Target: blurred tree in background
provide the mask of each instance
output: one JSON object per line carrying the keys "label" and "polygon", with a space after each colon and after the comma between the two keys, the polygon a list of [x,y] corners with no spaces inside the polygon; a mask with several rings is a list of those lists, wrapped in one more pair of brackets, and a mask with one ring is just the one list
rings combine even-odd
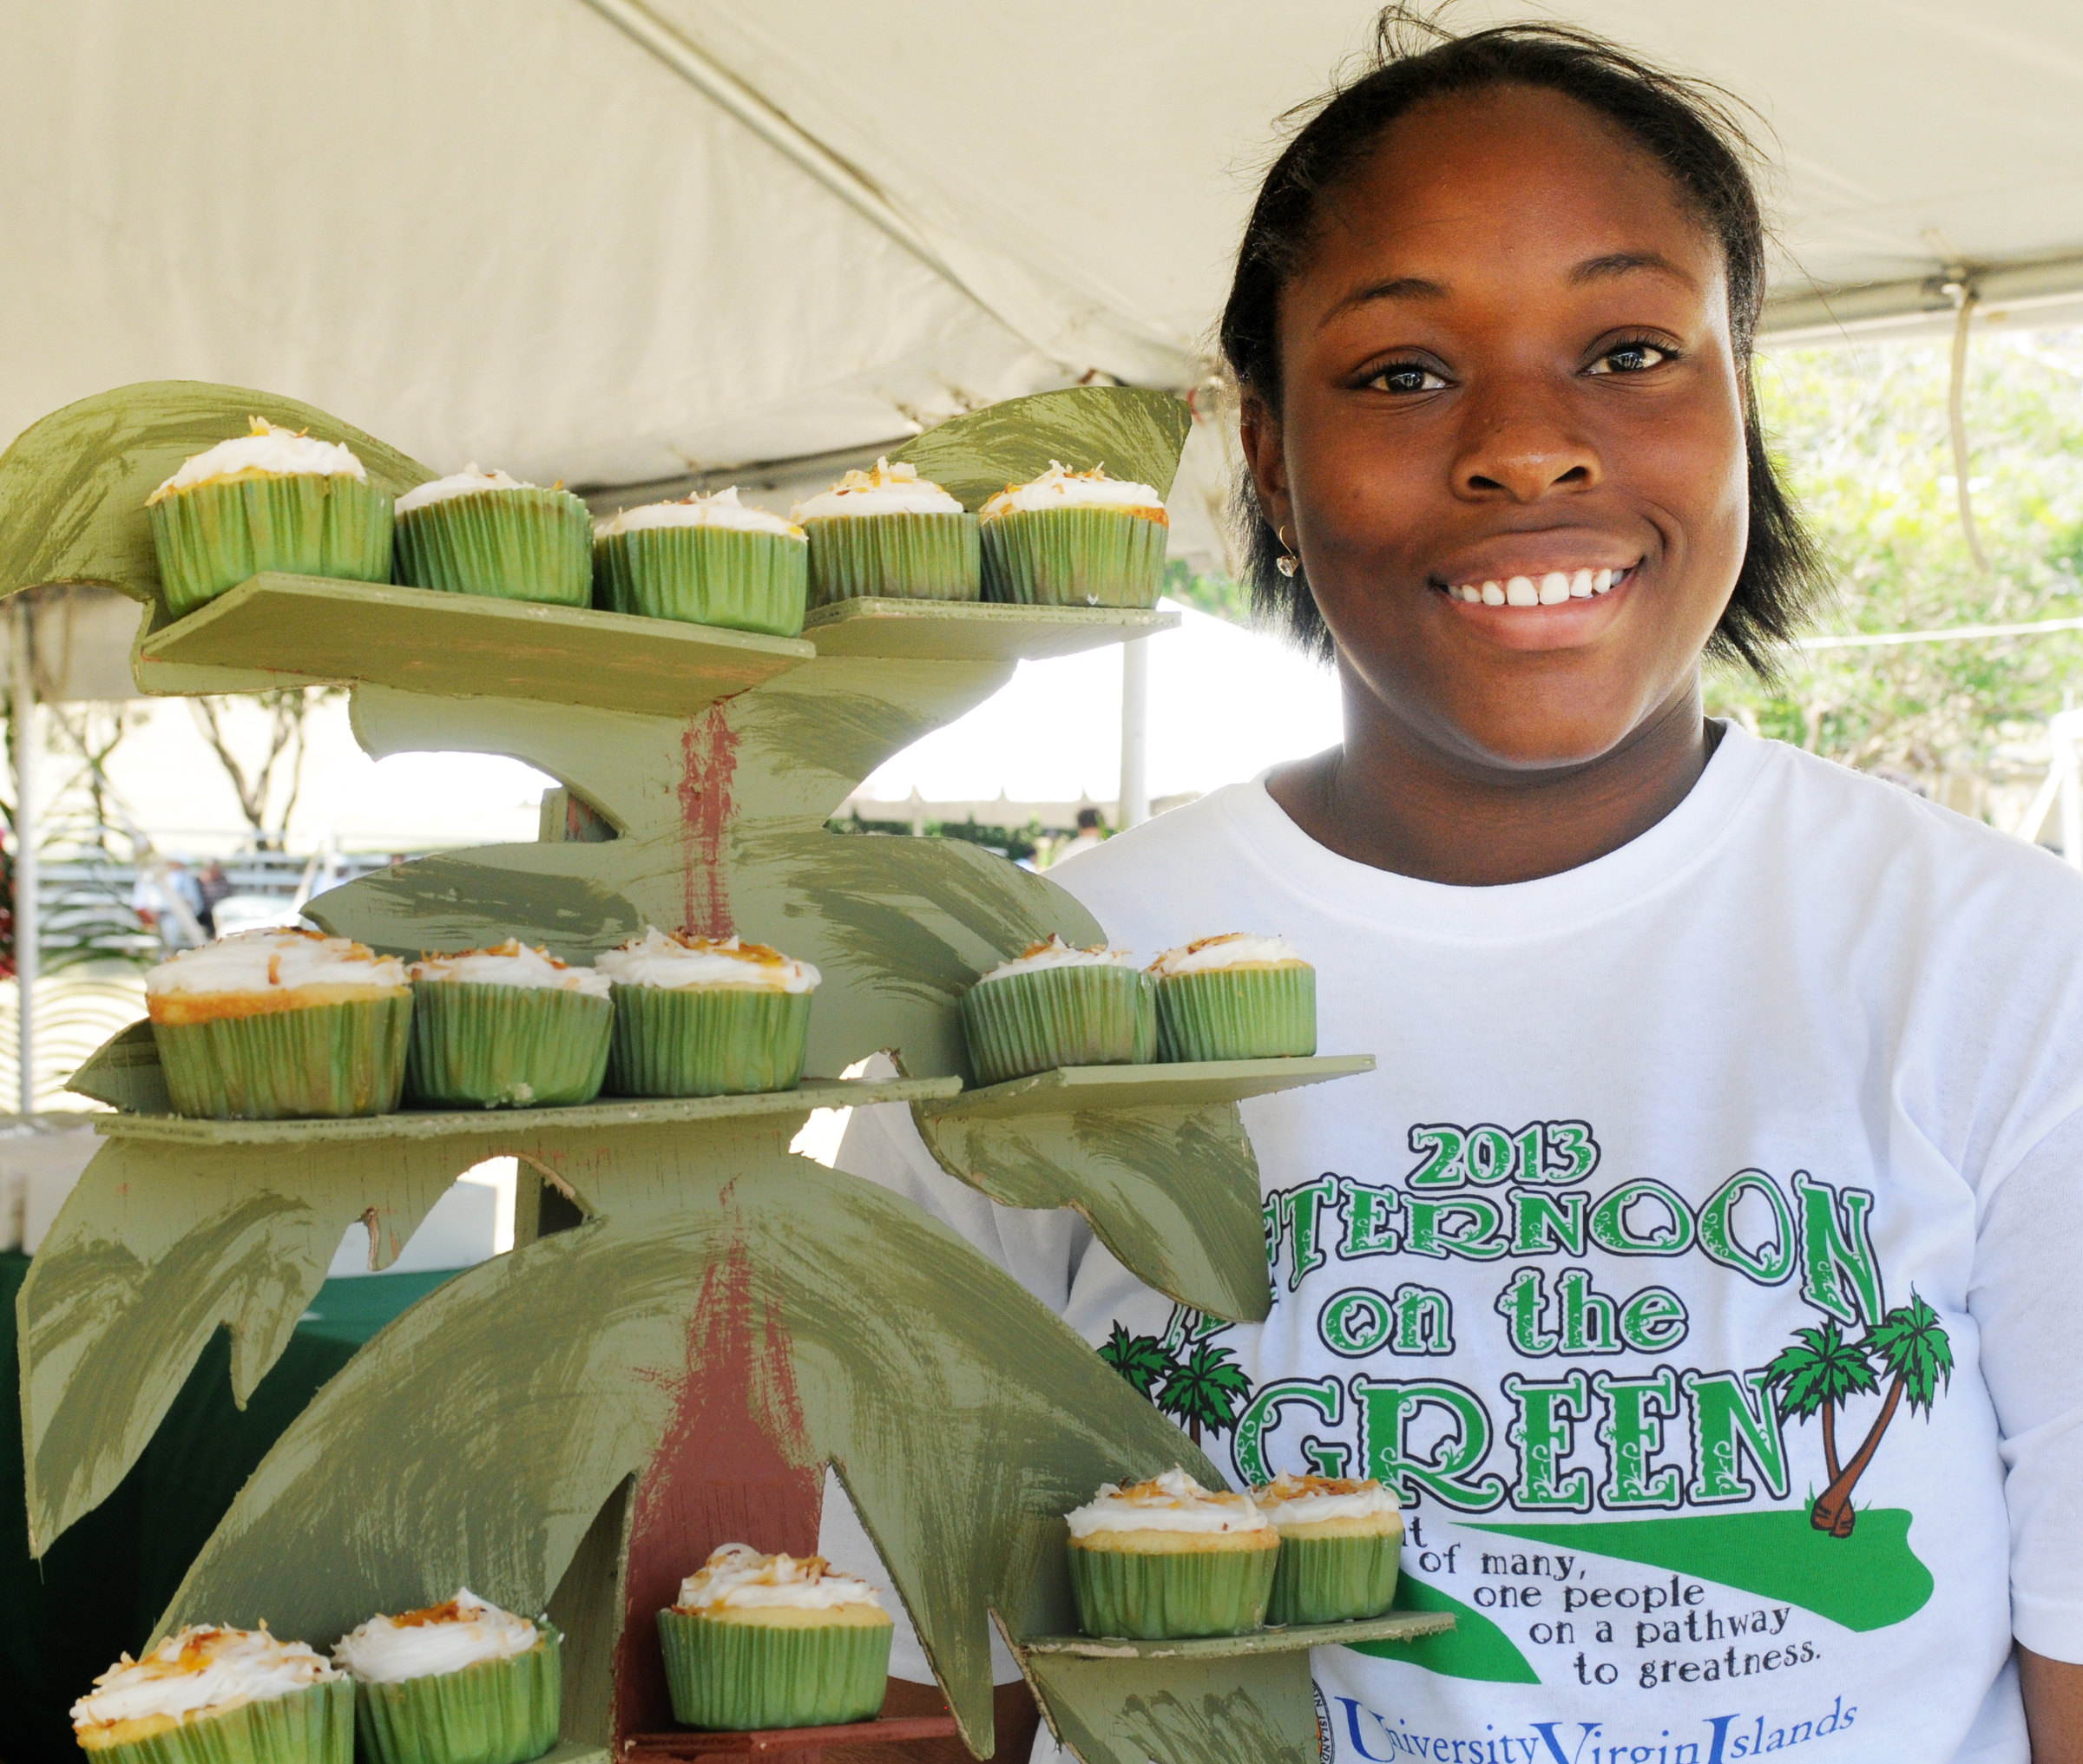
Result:
{"label": "blurred tree in background", "polygon": [[[1943,340],[1790,351],[1762,362],[1759,388],[1770,436],[1838,580],[1838,598],[1820,625],[1827,632],[1886,632],[2083,616],[2083,333],[2005,334],[1994,326],[1975,336],[1965,394],[1973,501],[1989,573],[1978,572],[1961,528],[1948,428],[1948,349]],[[1730,669],[1710,677],[1709,705],[1766,733],[1861,768],[1922,779],[1969,773],[1995,783],[2039,775],[2047,760],[2044,722],[2083,681],[2083,632],[1803,652],[1773,688]]]}

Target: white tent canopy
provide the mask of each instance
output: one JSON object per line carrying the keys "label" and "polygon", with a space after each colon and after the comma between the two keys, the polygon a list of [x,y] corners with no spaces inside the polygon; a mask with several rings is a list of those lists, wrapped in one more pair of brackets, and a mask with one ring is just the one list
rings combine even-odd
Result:
{"label": "white tent canopy", "polygon": [[[893,9],[818,0],[202,0],[174,9],[130,0],[0,0],[7,52],[0,60],[0,235],[8,244],[0,301],[10,371],[0,382],[0,443],[56,406],[132,378],[194,377],[262,387],[313,402],[444,470],[474,458],[541,479],[602,487],[873,447],[970,404],[1099,375],[1186,390],[1206,374],[1204,343],[1271,123],[1367,39],[1367,0],[1147,0],[1146,4],[923,0]],[[2027,301],[2050,315],[2083,306],[2083,10],[2069,0],[1576,0],[1558,12],[1718,80],[1757,107],[1778,136],[1784,265],[1772,294],[1780,328],[1944,312],[1941,272],[1957,257],[1984,278],[1985,311]],[[1528,10],[1472,0],[1453,16],[1471,23]]]}

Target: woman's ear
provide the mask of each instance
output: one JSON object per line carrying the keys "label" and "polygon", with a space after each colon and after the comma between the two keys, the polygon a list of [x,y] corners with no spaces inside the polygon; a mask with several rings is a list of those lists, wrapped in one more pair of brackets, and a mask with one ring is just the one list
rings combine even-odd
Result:
{"label": "woman's ear", "polygon": [[1279,417],[1259,395],[1246,389],[1240,397],[1239,430],[1240,443],[1263,517],[1278,534],[1290,523],[1291,515]]}

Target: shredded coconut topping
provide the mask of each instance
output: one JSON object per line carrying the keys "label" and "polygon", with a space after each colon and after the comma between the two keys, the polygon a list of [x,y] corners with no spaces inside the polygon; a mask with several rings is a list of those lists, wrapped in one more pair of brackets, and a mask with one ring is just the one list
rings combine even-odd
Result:
{"label": "shredded coconut topping", "polygon": [[1168,526],[1163,499],[1152,485],[1107,478],[1102,464],[1087,472],[1073,472],[1052,459],[1048,472],[1023,485],[1010,485],[984,503],[979,515],[986,521],[1015,512],[1072,508],[1105,508],[1123,509]]}
{"label": "shredded coconut topping", "polygon": [[574,967],[549,955],[545,948],[526,947],[516,937],[497,946],[465,952],[424,956],[410,969],[414,981],[448,981],[529,988],[573,991],[605,998],[611,992],[609,978],[589,967]]}
{"label": "shredded coconut topping", "polygon": [[1205,1489],[1179,1466],[1153,1479],[1129,1485],[1102,1484],[1094,1500],[1066,1515],[1072,1537],[1084,1538],[1101,1531],[1161,1531],[1200,1533],[1242,1533],[1270,1531],[1271,1525],[1248,1494]]}
{"label": "shredded coconut topping", "polygon": [[187,1627],[134,1662],[127,1653],[94,1681],[97,1689],[75,1703],[69,1712],[76,1733],[155,1715],[175,1717],[228,1709],[247,1702],[281,1696],[341,1676],[304,1642],[279,1642],[263,1627],[253,1631],[211,1626]]}
{"label": "shredded coconut topping", "polygon": [[1377,1480],[1330,1478],[1314,1474],[1283,1475],[1252,1489],[1254,1499],[1278,1530],[1343,1519],[1371,1518],[1401,1512],[1396,1495]]}
{"label": "shredded coconut topping", "polygon": [[1135,967],[1135,959],[1131,950],[1098,946],[1088,948],[1069,945],[1057,934],[1053,934],[1046,940],[1032,944],[1021,956],[993,967],[980,977],[978,985],[1011,975],[1048,968],[1077,967]]}
{"label": "shredded coconut topping", "polygon": [[793,508],[792,519],[798,523],[811,519],[904,513],[963,513],[961,502],[936,484],[919,477],[915,467],[905,462],[894,465],[880,457],[872,471],[849,470],[838,484]]}
{"label": "shredded coconut topping", "polygon": [[229,934],[210,943],[174,954],[147,974],[146,989],[148,997],[172,993],[208,993],[265,992],[312,986],[344,986],[380,990],[400,988],[408,984],[405,965],[396,958],[377,955],[360,943],[306,929],[270,928]]}
{"label": "shredded coconut topping", "polygon": [[648,926],[643,936],[598,957],[595,970],[618,984],[665,987],[718,987],[801,993],[812,991],[821,981],[820,971],[810,963],[794,960],[765,945],[741,942],[737,936],[720,941],[662,931]]}
{"label": "shredded coconut topping", "polygon": [[420,508],[461,496],[485,492],[536,489],[539,487],[514,478],[496,469],[486,474],[472,461],[463,472],[421,484],[398,498],[394,508],[395,514],[401,516]]}
{"label": "shredded coconut topping", "polygon": [[611,519],[595,525],[595,541],[630,532],[658,528],[697,527],[766,533],[802,540],[806,538],[800,528],[776,514],[741,503],[734,485],[706,496],[695,495],[679,501],[660,502],[617,512]]}
{"label": "shredded coconut topping", "polygon": [[148,504],[157,502],[172,493],[190,489],[208,482],[245,475],[347,475],[365,482],[368,475],[362,463],[345,444],[325,443],[271,423],[259,416],[249,417],[250,434],[229,439],[189,459],[148,498]]}
{"label": "shredded coconut topping", "polygon": [[883,1609],[878,1591],[864,1580],[831,1570],[825,1559],[817,1555],[798,1559],[786,1554],[765,1555],[744,1544],[726,1544],[713,1552],[704,1568],[682,1581],[674,1610],[713,1614],[725,1609],[785,1608],[825,1610],[862,1605]]}
{"label": "shredded coconut topping", "polygon": [[1292,944],[1283,936],[1232,933],[1200,939],[1163,953],[1150,966],[1150,972],[1160,977],[1244,966],[1305,965]]}
{"label": "shredded coconut topping", "polygon": [[483,1662],[514,1658],[532,1649],[542,1638],[536,1623],[483,1600],[465,1588],[443,1604],[391,1616],[378,1616],[361,1624],[336,1643],[332,1650],[334,1662],[359,1680],[375,1683],[391,1683],[459,1670]]}

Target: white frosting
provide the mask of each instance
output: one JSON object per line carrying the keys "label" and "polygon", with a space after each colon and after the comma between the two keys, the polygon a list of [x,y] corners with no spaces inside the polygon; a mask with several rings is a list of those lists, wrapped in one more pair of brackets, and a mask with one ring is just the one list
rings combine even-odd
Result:
{"label": "white frosting", "polygon": [[714,987],[806,993],[817,987],[822,975],[813,965],[789,958],[763,945],[741,943],[736,936],[720,941],[668,934],[649,926],[644,935],[598,957],[595,969],[617,984],[673,988]]}
{"label": "white frosting", "polygon": [[693,495],[680,501],[661,502],[618,512],[611,520],[595,524],[595,535],[597,541],[624,533],[658,528],[700,527],[771,534],[804,540],[803,529],[776,514],[740,503],[734,485],[707,496]]}
{"label": "white frosting", "polygon": [[1084,473],[1071,472],[1052,459],[1048,472],[1023,485],[1011,486],[990,498],[980,510],[981,518],[988,521],[1013,512],[1073,508],[1109,508],[1132,510],[1168,525],[1162,498],[1152,485],[1107,478],[1103,466]]}
{"label": "white frosting", "polygon": [[1101,947],[1084,948],[1067,944],[1058,934],[1052,934],[1046,941],[1035,943],[1018,958],[1002,963],[980,976],[978,985],[1014,974],[1049,968],[1082,967],[1135,967],[1135,958],[1130,950]]}
{"label": "white frosting", "polygon": [[813,519],[913,513],[963,513],[961,502],[937,485],[918,476],[915,467],[905,462],[894,465],[880,457],[872,471],[850,470],[837,486],[795,507],[792,518],[798,523]]}
{"label": "white frosting", "polygon": [[1093,1501],[1066,1515],[1072,1537],[1083,1538],[1102,1531],[1166,1531],[1206,1534],[1255,1532],[1269,1530],[1269,1523],[1247,1494],[1208,1491],[1176,1466],[1148,1481],[1127,1485],[1104,1484]]}
{"label": "white frosting", "polygon": [[421,484],[398,499],[393,512],[400,516],[417,508],[454,498],[483,492],[535,489],[535,485],[519,481],[497,469],[484,474],[473,461],[462,472]]}
{"label": "white frosting", "polygon": [[177,1633],[134,1662],[127,1654],[94,1681],[97,1689],[72,1705],[70,1715],[76,1730],[157,1715],[178,1717],[285,1695],[341,1676],[304,1642],[282,1643],[266,1632],[192,1626]]}
{"label": "white frosting", "polygon": [[1162,977],[1255,964],[1299,963],[1302,958],[1285,937],[1233,933],[1204,939],[1163,952],[1151,966],[1150,972]]}
{"label": "white frosting", "polygon": [[334,1662],[359,1680],[373,1683],[391,1683],[459,1670],[485,1662],[515,1658],[536,1646],[542,1636],[535,1624],[461,1590],[445,1604],[397,1616],[378,1616],[365,1622],[340,1640],[332,1649]]}
{"label": "white frosting", "polygon": [[169,993],[260,993],[311,986],[338,986],[382,989],[403,987],[408,983],[405,965],[396,958],[375,955],[358,942],[296,928],[264,928],[230,934],[208,944],[175,954],[147,974],[146,989],[148,997]]}
{"label": "white frosting", "polygon": [[1395,1494],[1377,1479],[1360,1481],[1317,1477],[1283,1475],[1253,1490],[1254,1499],[1266,1517],[1279,1531],[1336,1520],[1376,1518],[1385,1513],[1400,1513],[1400,1505]]}
{"label": "white frosting", "polygon": [[168,495],[248,470],[282,475],[347,475],[366,482],[366,469],[345,444],[326,443],[267,423],[263,417],[252,416],[248,436],[232,438],[187,460],[174,475],[160,485],[147,502],[154,503]]}
{"label": "white frosting", "polygon": [[683,1580],[674,1609],[689,1611],[771,1608],[825,1610],[863,1605],[883,1609],[878,1591],[864,1580],[831,1570],[822,1557],[795,1558],[785,1554],[765,1555],[743,1544],[726,1544],[713,1552],[704,1568]]}
{"label": "white frosting", "polygon": [[413,981],[446,981],[528,988],[573,991],[603,998],[610,993],[609,978],[590,967],[573,967],[549,956],[546,950],[529,947],[514,939],[494,948],[424,957],[410,968]]}

